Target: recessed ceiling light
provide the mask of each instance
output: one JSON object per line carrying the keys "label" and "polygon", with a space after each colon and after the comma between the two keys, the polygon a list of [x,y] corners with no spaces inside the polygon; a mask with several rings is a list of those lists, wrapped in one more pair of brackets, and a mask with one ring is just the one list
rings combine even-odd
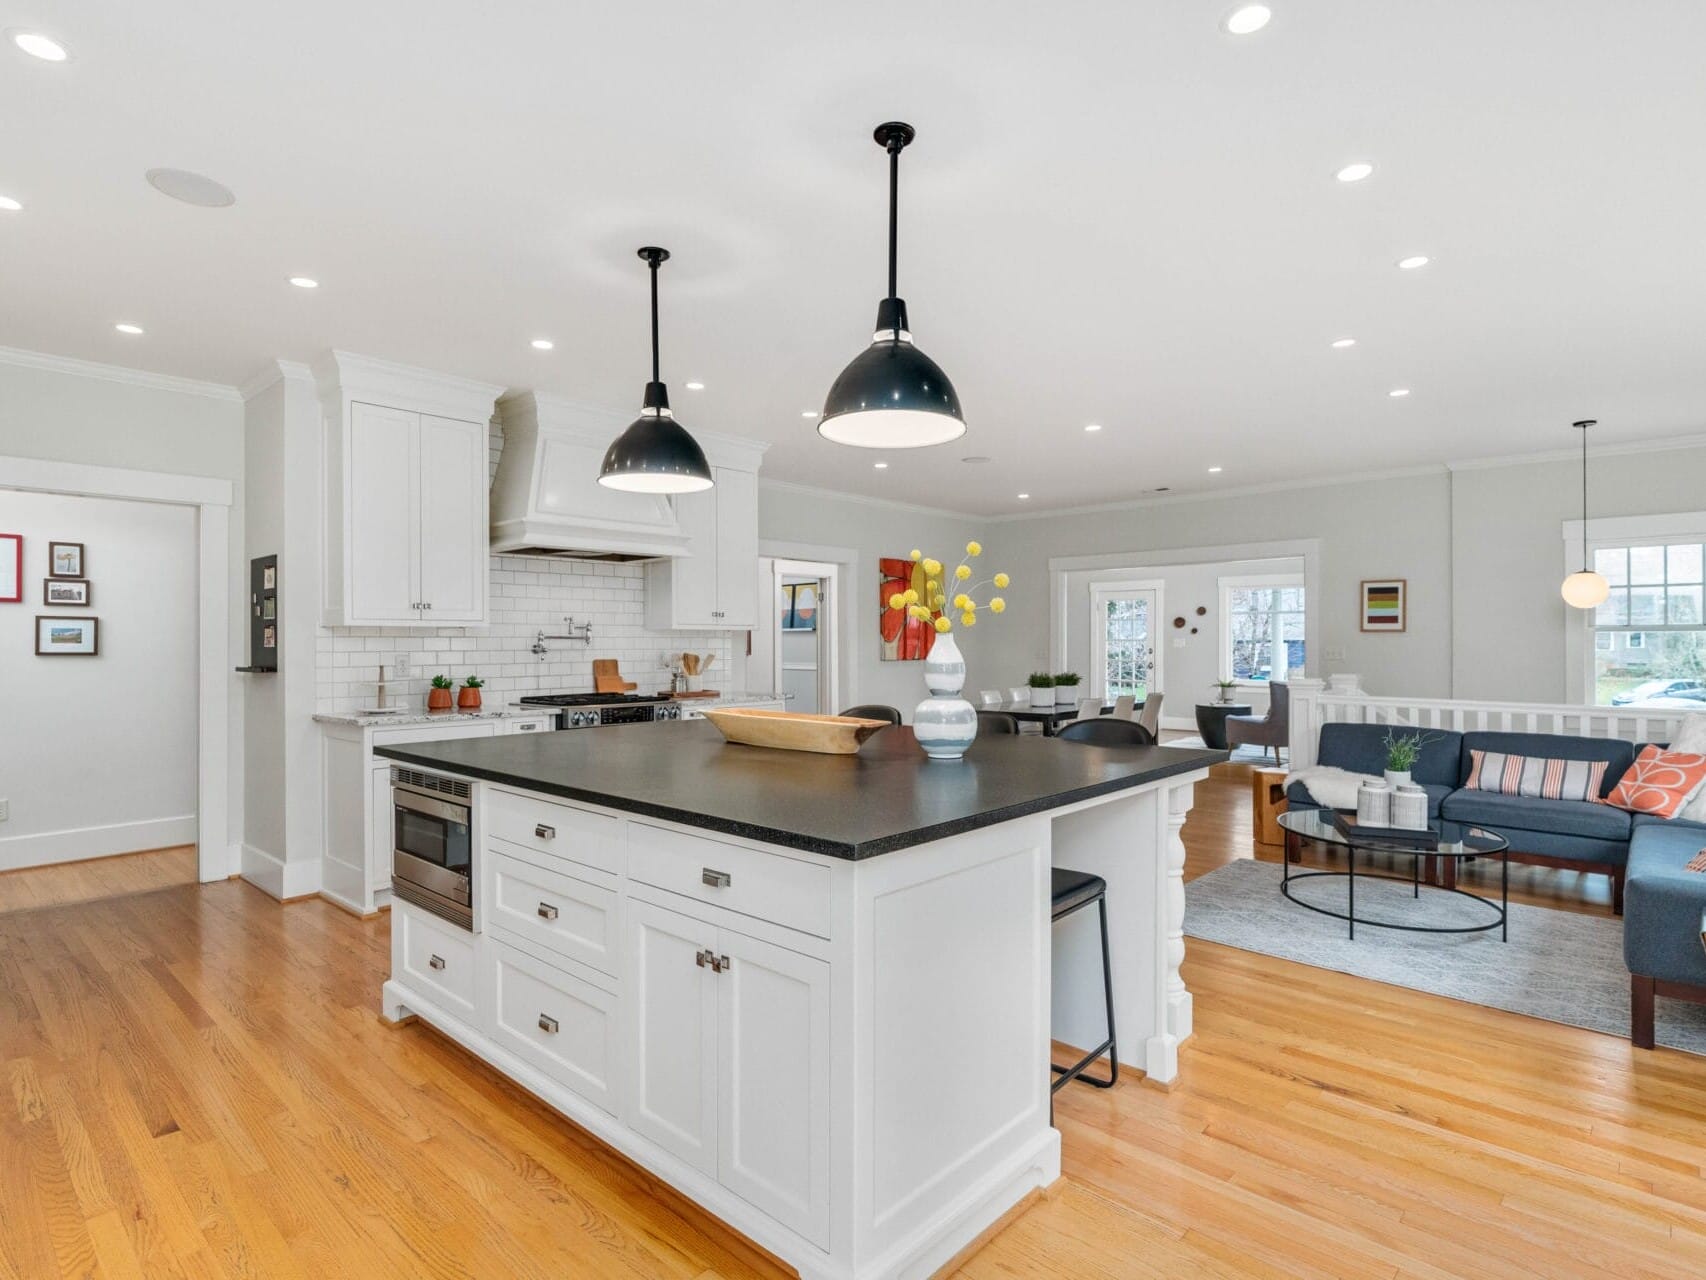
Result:
{"label": "recessed ceiling light", "polygon": [[1217,474],[1223,472],[1223,467],[1218,465],[1207,468],[1207,469],[1210,474]]}
{"label": "recessed ceiling light", "polygon": [[705,389],[705,384],[700,381],[690,381],[685,384],[686,389],[694,391],[701,391]]}
{"label": "recessed ceiling light", "polygon": [[1027,500],[1031,497],[1029,493],[1019,493],[1016,497],[1020,500]]}
{"label": "recessed ceiling light", "polygon": [[1098,432],[1103,429],[1102,425],[1097,423],[1086,424],[1084,428],[1085,432]]}
{"label": "recessed ceiling light", "polygon": [[1235,9],[1225,20],[1225,28],[1230,34],[1241,35],[1250,34],[1260,30],[1268,24],[1272,15],[1269,7],[1262,4],[1246,4]]}
{"label": "recessed ceiling light", "polygon": [[69,57],[68,50],[58,42],[40,33],[16,29],[10,29],[5,33],[19,49],[37,58],[51,62],[66,62]]}
{"label": "recessed ceiling light", "polygon": [[801,413],[802,418],[809,419],[817,419],[820,415],[818,410],[806,410]]}
{"label": "recessed ceiling light", "polygon": [[294,276],[289,279],[289,283],[296,287],[304,289],[314,289],[319,287],[318,280],[303,276]]}
{"label": "recessed ceiling light", "polygon": [[531,345],[534,349],[544,351],[553,350],[554,344],[551,340],[543,338],[537,338],[531,341]]}
{"label": "recessed ceiling light", "polygon": [[880,461],[873,463],[874,469],[888,469],[889,463]]}
{"label": "recessed ceiling light", "polygon": [[10,197],[0,196],[0,210],[9,211],[17,211],[21,210],[22,206],[20,202]]}
{"label": "recessed ceiling light", "polygon": [[1409,388],[1398,388],[1389,391],[1388,395],[1392,398],[1400,398],[1407,397],[1410,393]]}
{"label": "recessed ceiling light", "polygon": [[117,323],[114,327],[119,332],[128,335],[141,335],[144,331],[141,327],[131,323]]}
{"label": "recessed ceiling light", "polygon": [[1428,264],[1430,260],[1427,255],[1414,255],[1400,259],[1397,263],[1398,268],[1405,270],[1412,270],[1420,268]]}
{"label": "recessed ceiling light", "polygon": [[1341,168],[1335,175],[1338,181],[1342,183],[1352,183],[1359,182],[1369,177],[1374,172],[1374,166],[1366,162],[1355,162]]}
{"label": "recessed ceiling light", "polygon": [[198,207],[213,208],[227,207],[235,203],[235,195],[229,188],[206,176],[189,171],[166,168],[157,168],[146,171],[145,178],[152,186],[166,196]]}
{"label": "recessed ceiling light", "polygon": [[1357,341],[1354,337],[1342,337],[1331,342],[1331,347],[1335,349],[1345,349],[1356,345]]}

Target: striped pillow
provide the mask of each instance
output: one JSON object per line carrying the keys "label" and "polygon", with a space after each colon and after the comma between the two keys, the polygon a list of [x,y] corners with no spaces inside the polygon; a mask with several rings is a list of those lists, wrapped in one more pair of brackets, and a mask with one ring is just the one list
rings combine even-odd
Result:
{"label": "striped pillow", "polygon": [[1527,797],[1597,802],[1607,767],[1607,762],[1532,757],[1471,749],[1472,766],[1465,786],[1469,789]]}

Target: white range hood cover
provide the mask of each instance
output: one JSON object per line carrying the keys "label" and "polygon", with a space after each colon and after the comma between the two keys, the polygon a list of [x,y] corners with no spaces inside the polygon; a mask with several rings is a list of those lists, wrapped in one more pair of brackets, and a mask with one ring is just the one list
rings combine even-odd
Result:
{"label": "white range hood cover", "polygon": [[687,556],[689,552],[669,497],[617,491],[596,482],[610,441],[629,424],[609,412],[528,391],[504,397],[497,405],[505,439],[491,494],[491,549],[493,553],[630,561]]}

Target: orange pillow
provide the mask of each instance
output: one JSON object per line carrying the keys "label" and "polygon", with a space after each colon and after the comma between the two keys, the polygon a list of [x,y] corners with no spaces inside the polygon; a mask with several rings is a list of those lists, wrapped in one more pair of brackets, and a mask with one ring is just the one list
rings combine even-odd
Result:
{"label": "orange pillow", "polygon": [[1706,755],[1669,751],[1651,744],[1644,748],[1604,802],[1634,812],[1665,818],[1673,818],[1706,782]]}

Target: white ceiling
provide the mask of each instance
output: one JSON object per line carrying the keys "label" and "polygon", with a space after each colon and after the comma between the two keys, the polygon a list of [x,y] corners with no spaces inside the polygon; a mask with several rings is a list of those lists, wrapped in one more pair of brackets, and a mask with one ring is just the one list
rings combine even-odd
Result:
{"label": "white ceiling", "polygon": [[[1178,492],[1572,446],[1571,418],[1599,416],[1601,443],[1689,434],[1706,424],[1706,147],[1706,6],[1695,0],[1277,0],[1266,31],[1236,39],[1219,27],[1230,1],[859,3],[359,3],[86,5],[63,0],[0,0],[0,25],[52,32],[75,56],[57,67],[0,47],[0,190],[26,207],[0,216],[0,344],[235,384],[274,358],[307,359],[331,346],[635,411],[647,372],[644,242],[674,251],[662,275],[664,375],[687,426],[772,440],[765,473],[802,483],[991,513],[1119,500],[1165,485]],[[919,344],[954,378],[971,428],[959,443],[887,458],[824,443],[802,416],[867,339],[883,284],[885,161],[869,133],[890,117],[920,129],[902,164],[901,284]],[[235,189],[235,207],[208,211],[165,200],[142,180],[157,165],[199,170]],[[1357,158],[1379,166],[1371,180],[1347,187],[1332,174]],[[1416,273],[1393,267],[1411,252],[1434,260]]]}

